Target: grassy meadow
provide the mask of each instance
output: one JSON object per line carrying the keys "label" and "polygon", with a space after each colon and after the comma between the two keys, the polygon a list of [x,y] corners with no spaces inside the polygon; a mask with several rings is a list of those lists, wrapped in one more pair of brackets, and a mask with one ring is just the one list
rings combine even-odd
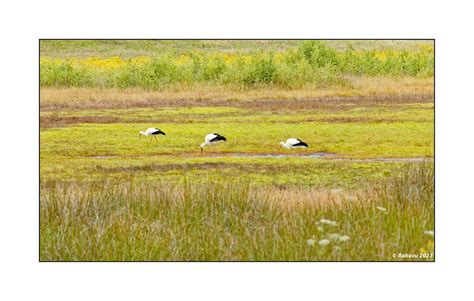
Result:
{"label": "grassy meadow", "polygon": [[[434,261],[434,152],[434,49],[431,41],[55,41],[42,40],[40,44],[40,261],[280,261]],[[199,151],[204,135],[215,131],[227,137],[228,141]],[[309,143],[309,149],[291,150],[279,149],[279,142],[292,136]],[[156,141],[149,137],[138,138],[138,131],[157,126],[167,134]]]}

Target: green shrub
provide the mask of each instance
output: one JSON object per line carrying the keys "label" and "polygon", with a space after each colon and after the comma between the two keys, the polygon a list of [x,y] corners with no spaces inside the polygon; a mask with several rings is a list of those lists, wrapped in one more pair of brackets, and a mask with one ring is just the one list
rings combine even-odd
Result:
{"label": "green shrub", "polygon": [[298,48],[277,52],[256,52],[244,54],[223,52],[205,53],[196,51],[186,54],[166,53],[153,57],[124,60],[117,57],[102,60],[95,58],[80,60],[68,60],[43,58],[40,62],[40,84],[44,87],[140,87],[150,89],[160,89],[176,86],[183,87],[195,84],[219,85],[244,88],[263,86],[275,86],[288,89],[310,86],[316,87],[347,84],[346,76],[398,76],[429,77],[434,75],[434,50],[429,47],[406,51],[385,50],[381,51],[371,50],[355,50],[351,47],[343,51],[337,51],[329,47],[323,41],[303,41]]}

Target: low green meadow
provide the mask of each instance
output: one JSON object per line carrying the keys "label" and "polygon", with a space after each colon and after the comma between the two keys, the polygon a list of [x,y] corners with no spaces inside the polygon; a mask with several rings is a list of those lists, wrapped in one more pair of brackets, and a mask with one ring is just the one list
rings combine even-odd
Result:
{"label": "low green meadow", "polygon": [[[177,172],[190,164],[221,163],[220,169],[213,169],[218,172],[239,164],[250,166],[267,166],[303,165],[314,177],[323,165],[334,164],[332,159],[420,158],[433,156],[433,108],[431,104],[408,105],[391,108],[352,108],[335,112],[308,111],[284,112],[260,112],[229,107],[217,108],[184,108],[162,109],[75,111],[42,113],[42,119],[68,119],[106,116],[114,121],[107,123],[72,124],[67,126],[46,128],[40,132],[43,178],[65,179],[67,172],[77,178],[87,178],[104,173],[128,174],[134,168],[138,171],[154,164],[174,164]],[[253,158],[259,154],[295,154],[279,147],[279,142],[290,137],[297,137],[311,145],[306,150],[297,150],[296,154],[329,153],[322,159],[300,157],[278,158]],[[219,145],[208,147],[201,154],[199,146],[208,132],[217,132],[227,137],[228,141]],[[138,132],[152,126],[160,127],[167,135],[157,137],[158,141],[150,137],[139,137]],[[297,170],[281,168],[284,175],[303,185],[310,185],[312,181],[302,182]],[[246,168],[245,175],[261,173],[259,168]],[[350,164],[363,165],[372,162],[359,162],[341,161],[340,165]],[[106,169],[120,163],[124,169]],[[82,173],[75,172],[72,167],[81,168]],[[177,174],[167,170],[167,174]]]}
{"label": "low green meadow", "polygon": [[[65,58],[74,58],[93,57],[106,58],[111,57],[132,58],[140,56],[152,56],[158,53],[170,53],[183,54],[190,53],[197,50],[206,53],[221,52],[225,53],[234,52],[244,53],[255,52],[282,51],[290,49],[297,49],[301,44],[302,40],[41,40],[40,45],[41,55],[46,57]],[[383,50],[417,50],[421,47],[433,46],[433,41],[427,40],[326,40],[323,42],[335,50],[345,50],[351,47],[355,49],[378,51]]]}

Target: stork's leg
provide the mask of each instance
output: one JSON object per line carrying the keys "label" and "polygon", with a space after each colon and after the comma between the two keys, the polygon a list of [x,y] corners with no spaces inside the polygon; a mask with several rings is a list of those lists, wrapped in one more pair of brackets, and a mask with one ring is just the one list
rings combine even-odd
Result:
{"label": "stork's leg", "polygon": [[158,142],[157,138],[155,137],[157,136],[153,136],[156,142]]}

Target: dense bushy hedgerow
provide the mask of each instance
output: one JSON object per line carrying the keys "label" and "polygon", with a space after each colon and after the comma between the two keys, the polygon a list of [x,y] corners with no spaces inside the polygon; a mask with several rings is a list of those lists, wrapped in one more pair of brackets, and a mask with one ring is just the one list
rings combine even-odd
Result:
{"label": "dense bushy hedgerow", "polygon": [[337,51],[329,47],[323,41],[303,41],[299,48],[276,52],[254,52],[245,54],[222,52],[206,53],[197,51],[186,54],[165,53],[154,57],[138,57],[130,59],[124,59],[117,57],[102,59],[92,57],[85,59],[61,59],[41,58],[40,63],[40,82],[43,87],[137,87],[151,89],[159,89],[176,86],[186,86],[203,84],[244,88],[263,86],[274,86],[291,89],[309,85],[317,87],[343,85],[345,76],[390,76],[395,77],[404,76],[427,77],[434,75],[434,52],[431,46],[423,46],[416,50],[356,50],[350,47],[342,51]]}

